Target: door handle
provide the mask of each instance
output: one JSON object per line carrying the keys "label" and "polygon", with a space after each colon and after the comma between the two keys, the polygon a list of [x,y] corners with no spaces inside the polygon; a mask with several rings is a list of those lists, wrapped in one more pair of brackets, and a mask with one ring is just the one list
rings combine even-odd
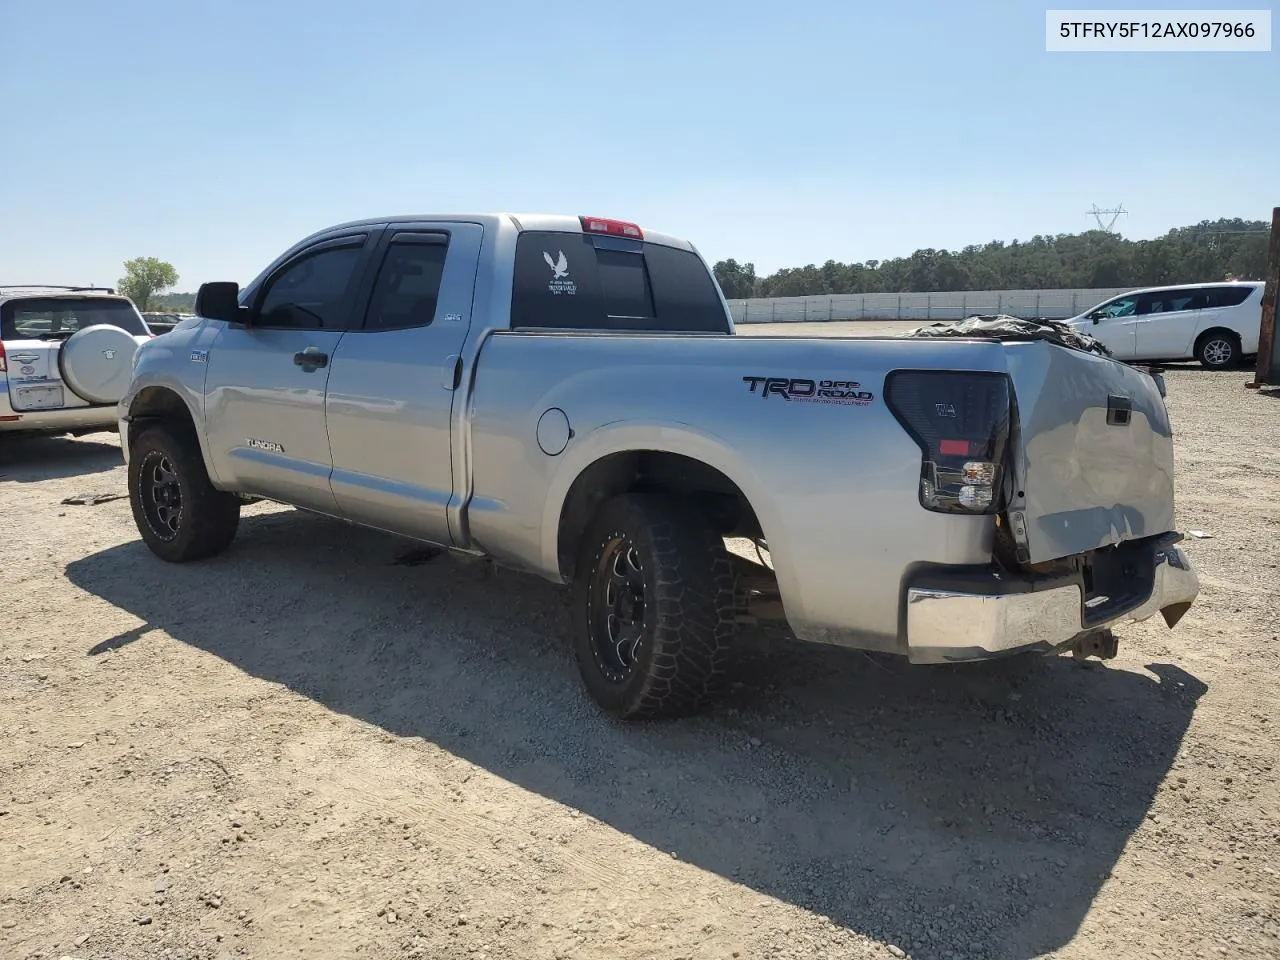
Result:
{"label": "door handle", "polygon": [[294,363],[308,372],[314,371],[314,369],[327,366],[329,356],[316,347],[311,346],[294,355]]}

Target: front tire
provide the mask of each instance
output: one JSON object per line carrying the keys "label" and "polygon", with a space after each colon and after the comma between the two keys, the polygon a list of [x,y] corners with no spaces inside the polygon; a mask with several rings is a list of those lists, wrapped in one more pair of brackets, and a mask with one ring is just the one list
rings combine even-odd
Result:
{"label": "front tire", "polygon": [[722,686],[730,661],[734,628],[733,575],[723,541],[698,514],[674,498],[656,494],[624,494],[603,503],[581,541],[573,586],[576,659],[586,688],[599,705],[619,719],[665,719],[692,714],[704,706]]}
{"label": "front tire", "polygon": [[1240,340],[1235,334],[1222,330],[1212,330],[1201,336],[1196,345],[1196,358],[1206,369],[1219,370],[1235,367],[1241,361],[1242,351]]}
{"label": "front tire", "polygon": [[128,477],[130,500],[135,523],[145,543],[159,557],[168,562],[178,563],[206,558],[224,551],[234,538],[238,525],[241,504],[236,497],[216,490],[210,482],[198,444],[193,437],[183,435],[166,425],[153,425],[145,428],[131,444]]}

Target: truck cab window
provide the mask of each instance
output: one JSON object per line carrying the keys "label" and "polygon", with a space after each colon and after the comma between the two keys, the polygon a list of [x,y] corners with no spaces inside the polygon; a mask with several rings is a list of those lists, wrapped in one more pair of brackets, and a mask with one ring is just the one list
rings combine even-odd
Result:
{"label": "truck cab window", "polygon": [[443,237],[426,237],[392,241],[377,274],[365,325],[367,330],[387,330],[429,325],[433,321],[447,254],[447,246]]}
{"label": "truck cab window", "polygon": [[653,296],[646,269],[645,260],[643,254],[610,250],[596,250],[597,270],[605,314],[610,319],[652,319],[654,315]]}
{"label": "truck cab window", "polygon": [[511,321],[513,328],[538,328],[662,332],[729,333],[726,310],[708,268],[695,252],[653,242],[613,242],[579,234],[526,231],[517,240]]}
{"label": "truck cab window", "polygon": [[294,261],[269,281],[260,302],[256,326],[296,329],[345,329],[347,325],[345,311],[348,288],[361,253],[359,245],[323,249]]}

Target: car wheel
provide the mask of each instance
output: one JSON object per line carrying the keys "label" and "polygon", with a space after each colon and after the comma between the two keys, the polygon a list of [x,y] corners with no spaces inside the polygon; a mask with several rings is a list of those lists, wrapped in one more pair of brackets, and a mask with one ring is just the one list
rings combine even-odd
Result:
{"label": "car wheel", "polygon": [[1202,335],[1196,346],[1196,357],[1206,369],[1225,369],[1233,367],[1239,363],[1242,351],[1240,341],[1236,335],[1227,331],[1215,330]]}
{"label": "car wheel", "polygon": [[131,506],[136,525],[144,541],[154,554],[169,562],[183,562],[210,557],[225,550],[234,538],[239,522],[240,501],[233,495],[217,491],[210,482],[198,444],[193,437],[181,434],[166,424],[145,427],[130,445],[128,480]]}
{"label": "car wheel", "polygon": [[621,720],[671,718],[696,712],[720,689],[729,666],[734,628],[733,575],[723,541],[698,514],[674,498],[653,494],[627,494],[603,503],[581,542],[574,580],[575,654],[584,683],[597,704]]}

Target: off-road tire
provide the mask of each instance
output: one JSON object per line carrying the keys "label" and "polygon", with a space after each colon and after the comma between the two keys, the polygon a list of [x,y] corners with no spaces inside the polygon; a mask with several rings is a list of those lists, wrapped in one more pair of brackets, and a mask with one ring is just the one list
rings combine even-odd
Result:
{"label": "off-road tire", "polygon": [[[233,495],[218,491],[211,484],[197,440],[187,432],[162,424],[145,426],[131,443],[128,473],[129,497],[136,525],[145,543],[160,559],[175,563],[204,559],[225,551],[236,534],[240,513],[240,501]],[[180,496],[172,526],[162,529],[156,514],[154,498],[149,505],[147,498],[154,496],[153,485],[158,469],[171,476]]]}
{"label": "off-road tire", "polygon": [[[735,627],[733,574],[723,540],[696,512],[677,499],[660,494],[625,494],[603,502],[580,542],[572,595],[575,655],[586,688],[599,705],[619,719],[667,719],[691,714],[702,708],[722,687],[730,662]],[[639,639],[631,649],[631,666],[623,679],[611,677],[597,641],[602,589],[595,585],[602,565],[621,537],[634,546],[644,590],[642,625],[638,627]]]}
{"label": "off-road tire", "polygon": [[1195,345],[1195,357],[1205,369],[1216,370],[1230,369],[1238,366],[1242,358],[1242,346],[1238,336],[1227,330],[1210,330],[1200,336]]}

